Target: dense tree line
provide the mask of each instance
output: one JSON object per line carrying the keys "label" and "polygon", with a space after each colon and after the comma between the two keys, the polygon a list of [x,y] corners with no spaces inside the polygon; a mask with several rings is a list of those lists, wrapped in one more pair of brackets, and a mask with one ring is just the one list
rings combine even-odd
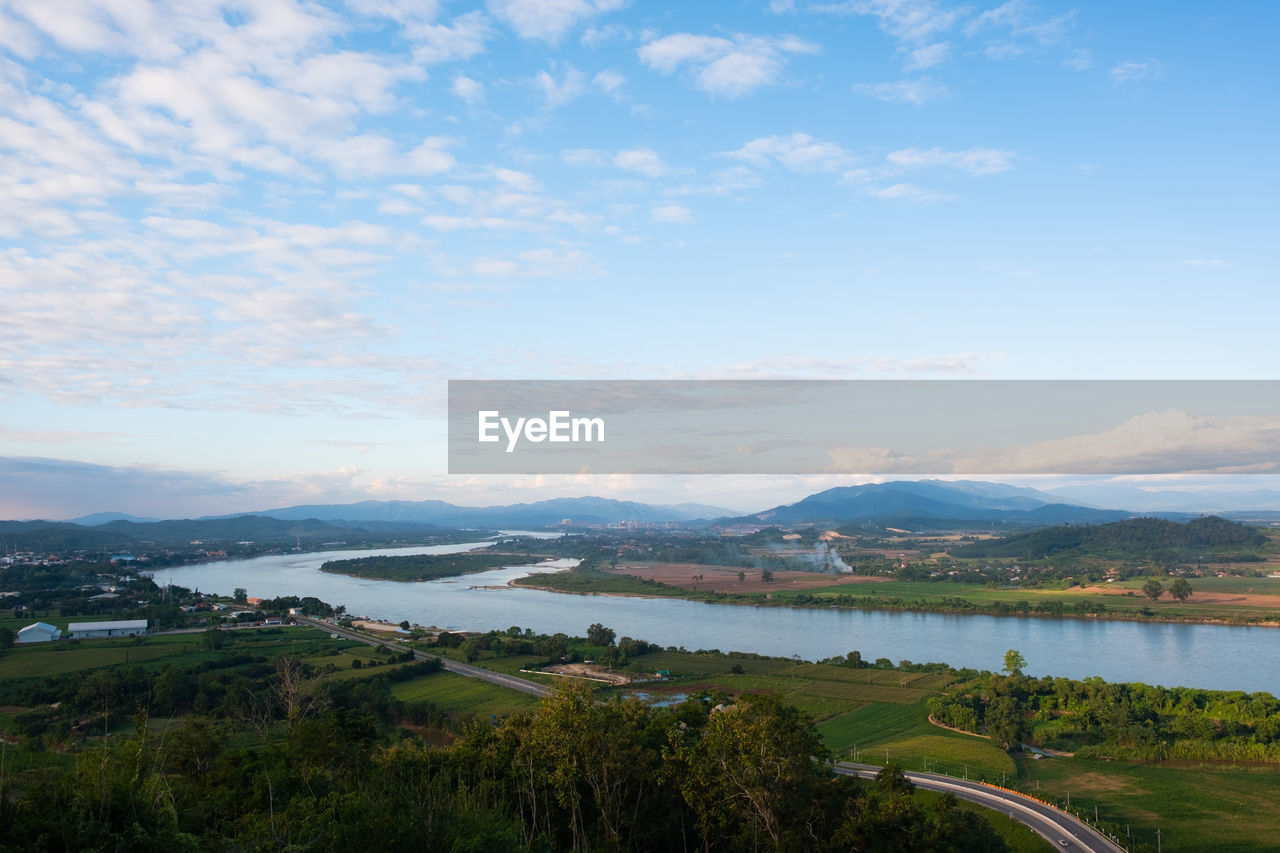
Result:
{"label": "dense tree line", "polygon": [[1027,678],[1015,669],[1009,675],[987,674],[964,682],[946,695],[929,700],[930,713],[941,723],[973,732],[987,732],[995,742],[1015,746],[1023,740],[1084,755],[1154,759],[1250,760],[1280,762],[1280,701],[1270,694],[1163,687],[1136,683],[1109,683],[1099,679]]}
{"label": "dense tree line", "polygon": [[321,571],[367,578],[408,582],[423,581],[483,571],[524,562],[511,554],[486,552],[437,555],[387,555],[325,561],[321,566]]}
{"label": "dense tree line", "polygon": [[85,751],[74,771],[22,777],[7,790],[17,794],[0,813],[0,849],[176,851],[214,849],[344,851],[368,848],[468,851],[762,851],[1000,851],[1006,847],[982,816],[959,808],[953,799],[921,800],[899,771],[888,770],[872,785],[832,775],[819,759],[824,753],[810,719],[772,695],[744,696],[735,703],[723,696],[697,695],[675,709],[655,709],[637,702],[596,702],[586,690],[569,687],[531,713],[468,727],[446,748],[380,725],[375,699],[288,705],[278,673],[262,689],[274,699],[272,726],[256,730],[205,716],[188,716],[179,728],[160,735],[139,724],[139,735]]}
{"label": "dense tree line", "polygon": [[1058,555],[1085,556],[1109,559],[1141,559],[1164,563],[1191,562],[1211,557],[1218,561],[1234,550],[1236,559],[1262,559],[1256,552],[1268,543],[1267,537],[1258,530],[1210,515],[1182,524],[1158,518],[1137,518],[1100,525],[1063,525],[998,539],[970,543],[950,550],[953,557],[996,557],[1034,559]]}

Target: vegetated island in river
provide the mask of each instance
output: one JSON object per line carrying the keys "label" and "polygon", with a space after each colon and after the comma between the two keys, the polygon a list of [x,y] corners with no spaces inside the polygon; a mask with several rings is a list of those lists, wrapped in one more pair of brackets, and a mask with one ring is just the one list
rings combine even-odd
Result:
{"label": "vegetated island in river", "polygon": [[543,558],[523,553],[495,552],[484,551],[453,554],[377,556],[327,561],[320,566],[321,571],[371,579],[405,582],[421,582],[534,562]]}
{"label": "vegetated island in river", "polygon": [[[511,585],[572,594],[678,598],[722,604],[887,610],[1005,616],[1059,617],[1188,623],[1209,623],[1280,627],[1280,581],[1251,578],[1195,578],[1187,582],[1190,588],[1185,600],[1177,600],[1164,589],[1172,585],[1167,575],[1159,589],[1148,586],[1154,578],[1134,578],[1103,585],[1058,583],[1036,587],[1000,588],[987,584],[946,581],[911,581],[885,577],[851,576],[733,566],[632,562],[609,566],[588,558],[572,571],[516,578]],[[1275,584],[1276,593],[1261,592]]]}
{"label": "vegetated island in river", "polygon": [[1066,525],[1000,538],[975,530],[912,531],[869,525],[768,527],[744,534],[702,530],[592,531],[537,547],[582,561],[574,571],[517,579],[512,584],[565,593],[679,598],[736,605],[840,608],[976,614],[1280,626],[1280,531],[1265,531],[1212,516],[1181,523],[1154,518],[1138,518],[1102,525]]}

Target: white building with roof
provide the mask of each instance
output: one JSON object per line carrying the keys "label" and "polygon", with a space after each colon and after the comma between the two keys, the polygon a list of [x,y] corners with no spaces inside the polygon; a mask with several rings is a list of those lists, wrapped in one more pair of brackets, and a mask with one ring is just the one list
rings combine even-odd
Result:
{"label": "white building with roof", "polygon": [[60,639],[61,631],[56,626],[42,622],[37,622],[20,629],[17,635],[16,643],[25,643],[48,642]]}
{"label": "white building with roof", "polygon": [[146,619],[135,620],[70,623],[67,630],[67,638],[72,639],[85,639],[128,636],[146,636],[148,624]]}

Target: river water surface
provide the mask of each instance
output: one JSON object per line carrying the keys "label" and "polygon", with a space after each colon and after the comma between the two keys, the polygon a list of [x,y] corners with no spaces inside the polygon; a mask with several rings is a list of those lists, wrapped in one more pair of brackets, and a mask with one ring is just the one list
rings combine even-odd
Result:
{"label": "river water surface", "polygon": [[373,580],[319,572],[326,560],[385,554],[451,554],[490,544],[479,542],[418,548],[274,555],[156,571],[155,581],[229,595],[238,586],[257,597],[314,596],[359,616],[465,630],[505,629],[511,626],[582,636],[590,623],[601,622],[621,635],[685,648],[732,650],[816,660],[859,650],[864,659],[939,661],[958,667],[999,670],[1007,649],[1018,649],[1028,661],[1027,674],[1080,678],[1096,675],[1108,680],[1280,694],[1280,629],[1197,624],[1146,623],[1068,618],[1042,618],[728,605],[670,599],[572,595],[505,586],[509,580],[537,572],[564,570],[571,560],[553,566],[505,568],[419,584]]}

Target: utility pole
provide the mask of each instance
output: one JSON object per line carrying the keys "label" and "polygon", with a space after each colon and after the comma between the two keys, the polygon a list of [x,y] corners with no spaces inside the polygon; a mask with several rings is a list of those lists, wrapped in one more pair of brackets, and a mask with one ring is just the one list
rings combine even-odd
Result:
{"label": "utility pole", "polygon": [[1162,847],[1161,831],[1158,827],[1157,832],[1157,853],[1161,853]]}

